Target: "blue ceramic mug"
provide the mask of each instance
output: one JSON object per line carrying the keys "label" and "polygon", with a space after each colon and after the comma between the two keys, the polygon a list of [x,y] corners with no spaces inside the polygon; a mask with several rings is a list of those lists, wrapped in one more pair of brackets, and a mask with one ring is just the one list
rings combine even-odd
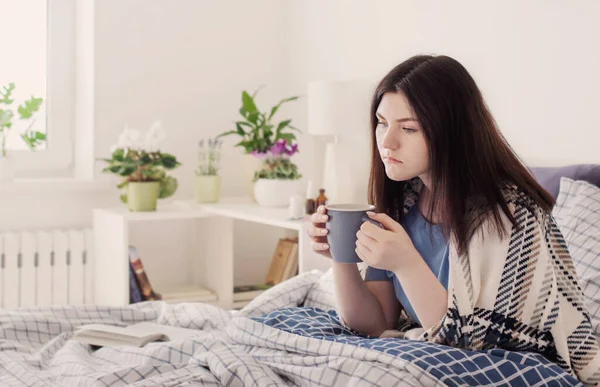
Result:
{"label": "blue ceramic mug", "polygon": [[356,235],[363,223],[368,221],[382,228],[381,224],[369,218],[366,211],[375,211],[375,206],[367,204],[337,204],[326,206],[327,212],[329,219],[325,226],[328,229],[327,240],[334,261],[344,263],[358,263],[362,261],[355,252],[357,236]]}

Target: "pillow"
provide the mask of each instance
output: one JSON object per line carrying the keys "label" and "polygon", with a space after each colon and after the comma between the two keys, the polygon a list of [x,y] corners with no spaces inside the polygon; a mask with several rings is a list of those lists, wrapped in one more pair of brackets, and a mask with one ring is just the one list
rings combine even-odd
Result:
{"label": "pillow", "polygon": [[592,319],[592,327],[596,336],[600,339],[600,188],[584,181],[576,181],[563,177],[560,181],[560,189],[556,205],[553,210],[553,214],[562,233],[575,266],[586,303]]}
{"label": "pillow", "polygon": [[555,198],[558,196],[561,177],[566,177],[575,180],[583,180],[600,187],[600,165],[596,164],[581,164],[579,165],[572,165],[560,167],[535,167],[530,169],[537,181]]}

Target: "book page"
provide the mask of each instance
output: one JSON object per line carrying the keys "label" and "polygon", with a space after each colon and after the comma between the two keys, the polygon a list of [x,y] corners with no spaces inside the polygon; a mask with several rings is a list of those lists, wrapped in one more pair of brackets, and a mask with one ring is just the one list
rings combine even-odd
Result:
{"label": "book page", "polygon": [[79,327],[79,331],[91,331],[104,332],[116,335],[132,337],[139,338],[143,338],[149,334],[160,333],[155,331],[155,332],[138,330],[132,331],[131,326],[127,327],[121,327],[104,324],[90,324]]}
{"label": "book page", "polygon": [[147,334],[159,333],[163,334],[169,338],[167,339],[171,341],[180,340],[184,340],[193,337],[198,336],[200,332],[199,330],[164,325],[151,322],[142,322],[128,327],[128,331],[144,332]]}

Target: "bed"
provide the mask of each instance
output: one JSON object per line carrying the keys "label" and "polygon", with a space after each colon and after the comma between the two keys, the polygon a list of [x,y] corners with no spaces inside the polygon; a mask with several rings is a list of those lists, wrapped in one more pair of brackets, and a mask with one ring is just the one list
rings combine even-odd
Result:
{"label": "bed", "polygon": [[[306,385],[327,386],[368,385],[377,386],[408,385],[412,386],[463,385],[581,385],[576,379],[538,354],[511,352],[498,349],[486,351],[468,351],[430,343],[402,339],[364,337],[340,324],[336,311],[331,272],[312,271],[293,278],[266,291],[240,311],[229,311],[203,303],[168,304],[158,301],[139,303],[120,308],[90,306],[0,310],[0,384],[10,386],[32,385],[47,386],[191,385],[208,386],[283,386]],[[560,179],[556,188],[548,188],[558,199],[555,215],[571,251],[593,321],[595,332],[600,338],[600,280],[600,166],[590,166],[582,175],[569,171],[558,172],[554,169],[533,169],[534,174],[546,187]],[[109,323],[123,326],[143,321],[196,329],[198,335],[188,340],[150,343],[143,347],[102,348],[94,350],[89,346],[71,339],[75,327],[89,323]]]}

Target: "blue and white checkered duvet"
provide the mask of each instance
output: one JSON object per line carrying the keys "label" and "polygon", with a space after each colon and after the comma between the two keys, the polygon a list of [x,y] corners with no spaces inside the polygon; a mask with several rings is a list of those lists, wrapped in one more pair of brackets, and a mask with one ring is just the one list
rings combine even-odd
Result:
{"label": "blue and white checkered duvet", "polygon": [[[512,353],[497,350],[484,353],[469,352],[432,344],[398,339],[370,339],[359,336],[343,328],[332,311],[325,311],[331,300],[331,294],[324,291],[322,272],[312,272],[301,275],[268,290],[239,312],[230,312],[207,304],[195,303],[168,305],[162,302],[149,302],[118,308],[87,306],[10,310],[0,310],[0,386],[117,386],[122,385],[145,386],[165,385],[236,386],[376,386],[509,385],[576,385],[577,381],[537,355]],[[107,323],[125,325],[142,321],[152,321],[167,325],[198,329],[197,336],[188,340],[151,343],[143,347],[104,348],[94,351],[88,346],[71,339],[75,327],[87,323]]]}
{"label": "blue and white checkered duvet", "polygon": [[341,325],[334,310],[325,311],[318,308],[282,308],[253,320],[294,334],[376,350],[405,360],[421,368],[449,386],[506,385],[531,386],[536,385],[563,385],[567,386],[580,385],[577,379],[567,374],[558,366],[538,354],[512,352],[498,349],[481,352],[463,350],[431,343],[395,338],[369,338],[363,337]]}

